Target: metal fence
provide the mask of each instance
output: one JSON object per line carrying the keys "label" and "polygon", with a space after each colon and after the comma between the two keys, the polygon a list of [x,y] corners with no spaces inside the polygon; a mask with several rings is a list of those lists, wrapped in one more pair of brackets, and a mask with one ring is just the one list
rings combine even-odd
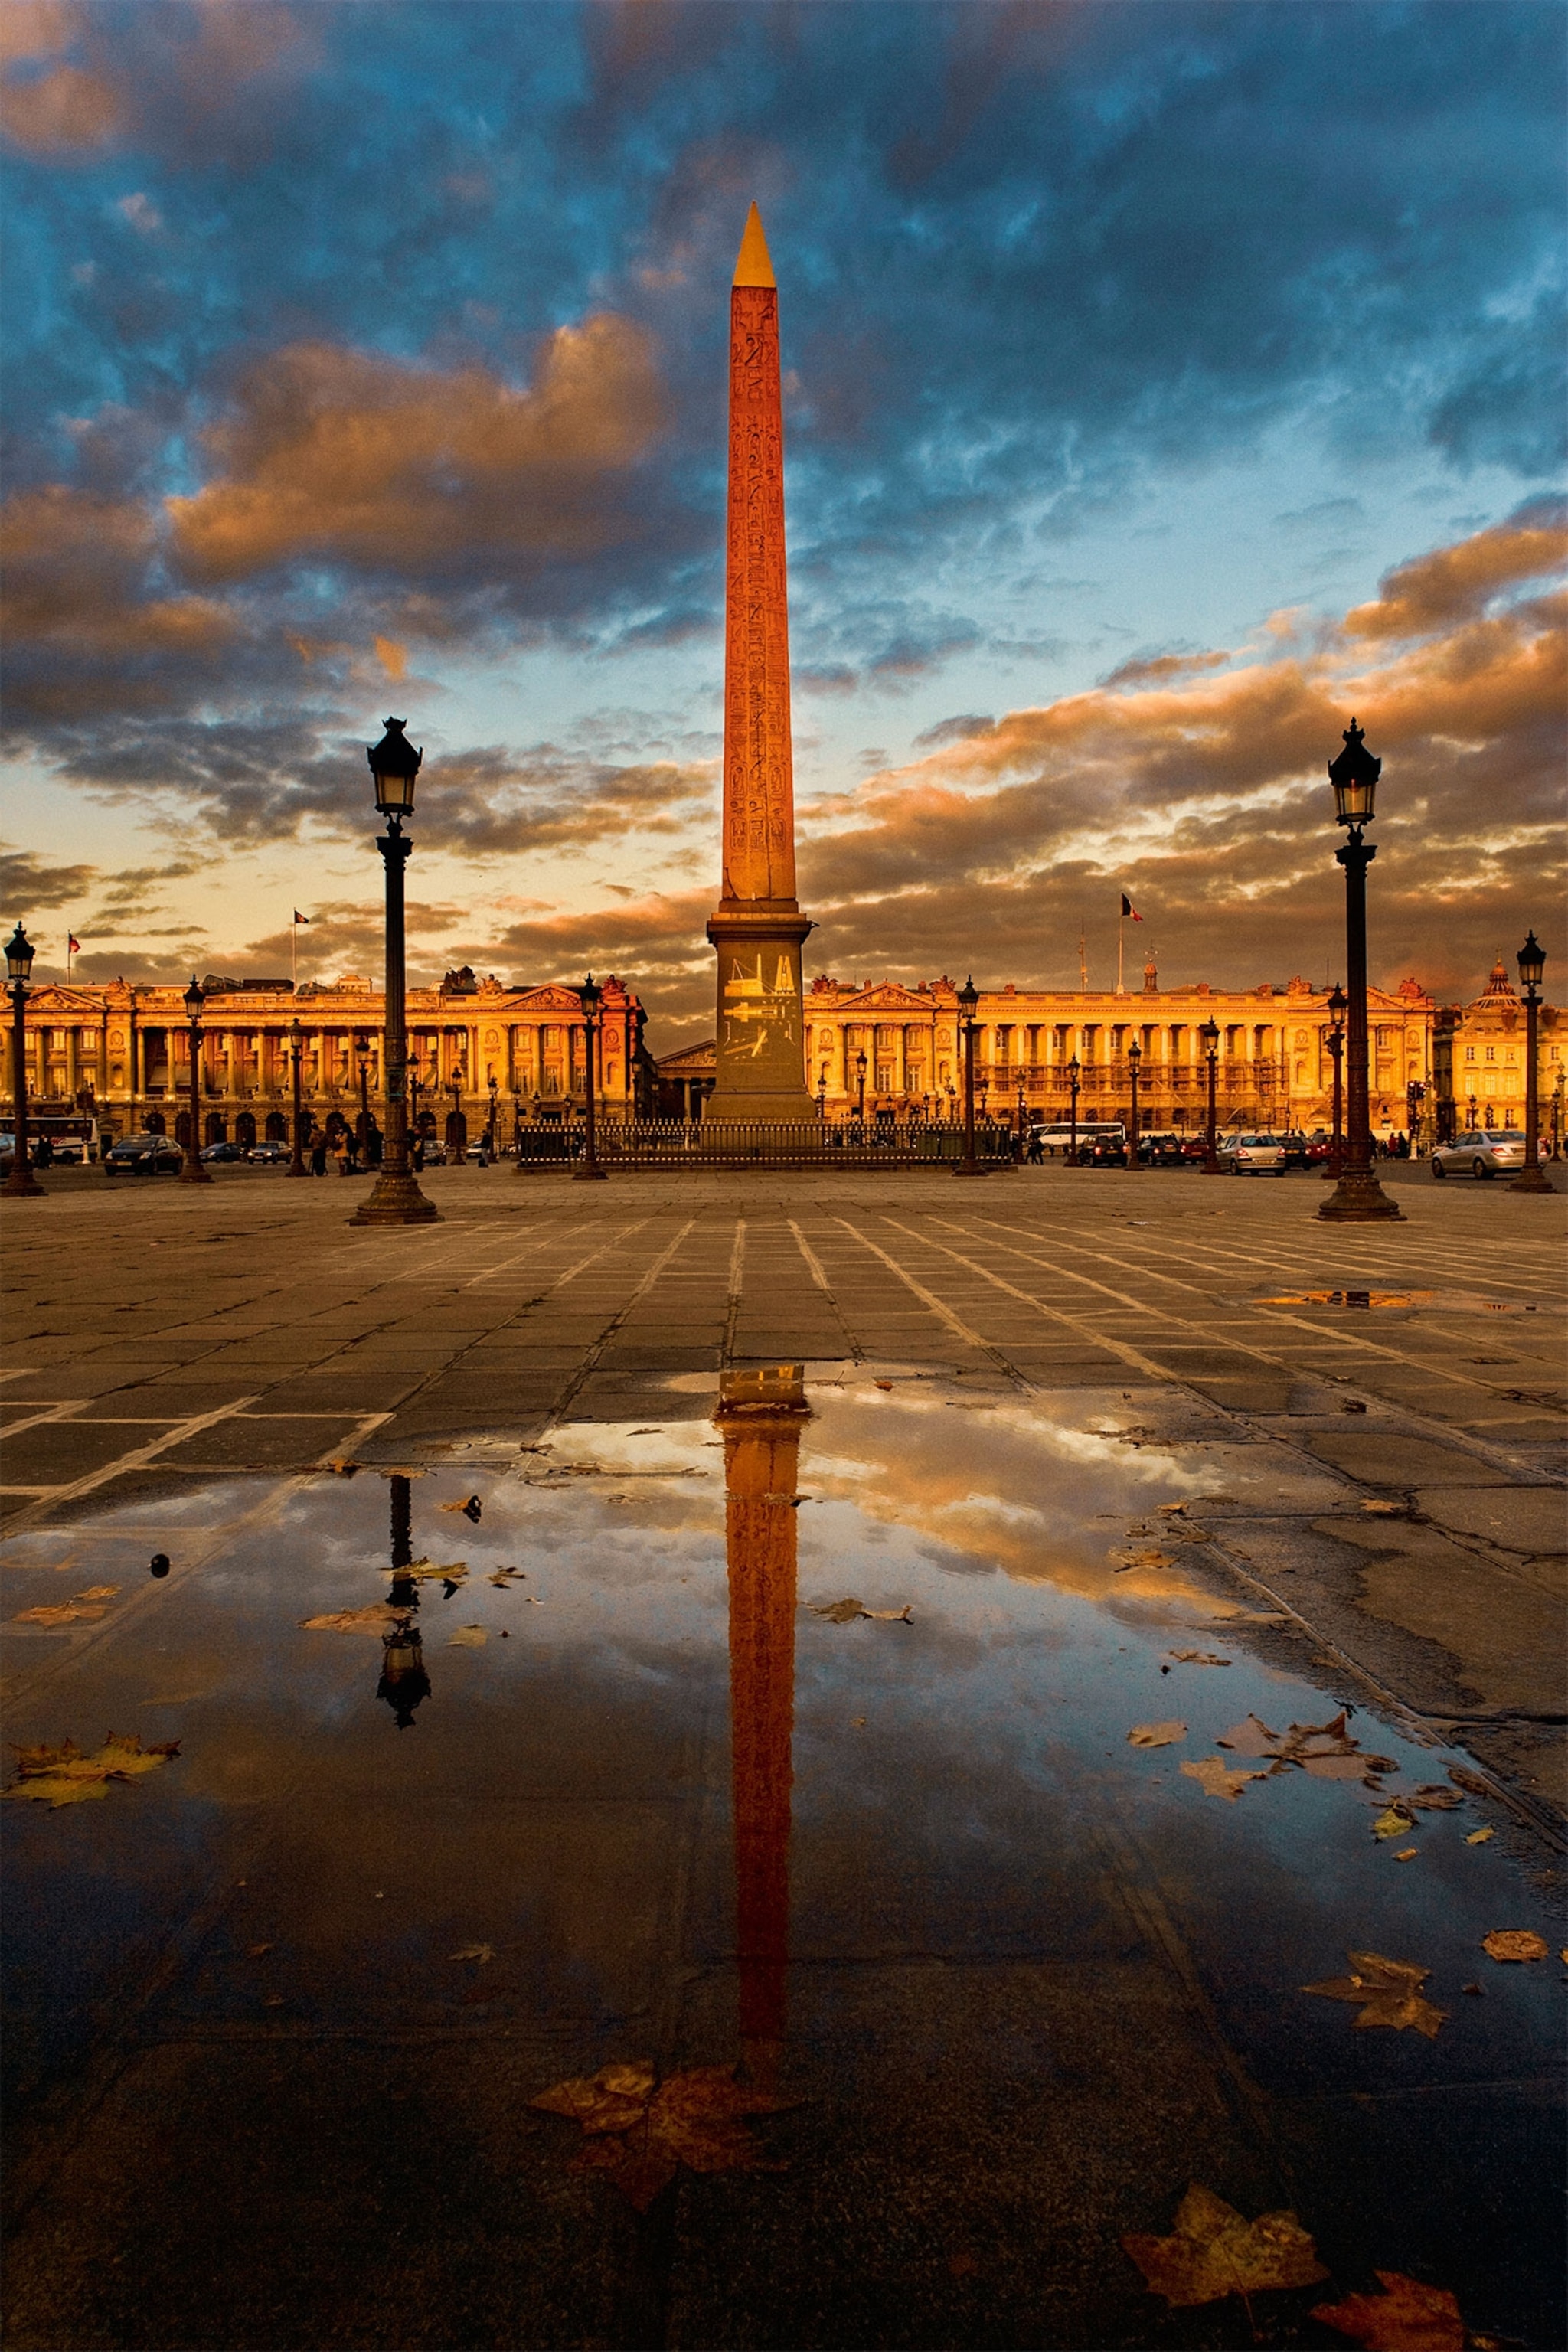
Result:
{"label": "metal fence", "polygon": [[[698,1120],[605,1120],[596,1129],[596,1157],[606,1169],[736,1167],[914,1170],[955,1164],[963,1155],[963,1130],[952,1125],[881,1122],[754,1122],[708,1118]],[[582,1157],[584,1138],[580,1125],[567,1128],[519,1129],[516,1155],[522,1167],[566,1164]],[[995,1168],[1013,1164],[1015,1140],[1007,1129],[984,1121],[975,1126],[975,1155],[982,1163]]]}

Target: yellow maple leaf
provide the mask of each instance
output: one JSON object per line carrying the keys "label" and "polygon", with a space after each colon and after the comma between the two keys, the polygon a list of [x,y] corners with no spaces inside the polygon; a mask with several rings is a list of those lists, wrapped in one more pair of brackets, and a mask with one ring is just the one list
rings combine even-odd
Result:
{"label": "yellow maple leaf", "polygon": [[179,1753],[179,1741],[162,1742],[143,1750],[139,1735],[108,1735],[100,1750],[89,1756],[68,1738],[60,1747],[16,1748],[19,1778],[4,1794],[47,1802],[53,1807],[106,1797],[110,1780],[128,1780],[156,1769]]}
{"label": "yellow maple leaf", "polygon": [[1251,2221],[1212,2191],[1194,2182],[1182,2200],[1169,2237],[1132,2233],[1122,2236],[1123,2248],[1142,2271],[1150,2288],[1176,2307],[1197,2305],[1237,2294],[1315,2284],[1331,2275],[1317,2257],[1315,2244],[1292,2210],[1268,2211]]}

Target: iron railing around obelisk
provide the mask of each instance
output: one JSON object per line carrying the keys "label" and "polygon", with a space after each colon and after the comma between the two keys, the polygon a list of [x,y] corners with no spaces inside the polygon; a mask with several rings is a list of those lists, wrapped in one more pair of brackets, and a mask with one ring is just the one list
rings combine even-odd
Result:
{"label": "iron railing around obelisk", "polygon": [[[731,1168],[738,1167],[917,1171],[956,1162],[963,1153],[963,1130],[952,1125],[880,1122],[753,1122],[726,1118],[691,1121],[656,1119],[606,1122],[597,1129],[595,1154],[607,1170]],[[519,1128],[515,1153],[522,1168],[568,1165],[584,1149],[580,1126]],[[1002,1169],[1015,1162],[1015,1138],[1008,1129],[984,1121],[975,1127],[975,1155],[986,1164]]]}

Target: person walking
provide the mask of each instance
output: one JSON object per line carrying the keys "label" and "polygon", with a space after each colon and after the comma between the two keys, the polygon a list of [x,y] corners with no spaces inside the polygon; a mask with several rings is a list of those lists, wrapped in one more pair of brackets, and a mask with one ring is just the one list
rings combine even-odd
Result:
{"label": "person walking", "polygon": [[328,1151],[327,1139],[323,1129],[317,1129],[312,1131],[310,1150],[310,1173],[316,1177],[325,1177]]}

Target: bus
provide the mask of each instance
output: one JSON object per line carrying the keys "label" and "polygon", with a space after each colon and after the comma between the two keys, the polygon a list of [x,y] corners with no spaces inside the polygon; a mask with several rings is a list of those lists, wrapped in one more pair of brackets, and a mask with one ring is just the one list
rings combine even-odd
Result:
{"label": "bus", "polygon": [[[27,1120],[30,1151],[36,1155],[40,1139],[47,1138],[54,1164],[88,1165],[99,1161],[102,1146],[98,1118],[92,1112],[55,1112],[28,1107]],[[15,1158],[15,1111],[0,1111],[0,1165],[9,1166]]]}

